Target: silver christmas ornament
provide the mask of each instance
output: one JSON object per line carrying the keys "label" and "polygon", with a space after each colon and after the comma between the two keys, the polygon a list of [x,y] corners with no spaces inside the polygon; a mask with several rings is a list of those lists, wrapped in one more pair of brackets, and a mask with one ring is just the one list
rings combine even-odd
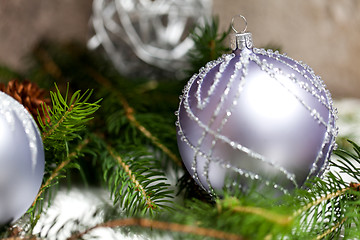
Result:
{"label": "silver christmas ornament", "polygon": [[[145,72],[144,62],[162,69],[173,71],[183,67],[187,63],[184,58],[189,49],[193,46],[193,42],[189,36],[189,32],[194,26],[204,24],[205,20],[210,18],[211,12],[212,0],[185,0],[181,1],[173,0],[94,0],[91,21],[95,34],[88,42],[88,48],[94,49],[102,45],[110,59],[118,70],[124,74],[128,74],[136,72],[137,77],[139,73],[138,69],[141,68],[141,72]],[[147,77],[149,73],[145,73]]]}
{"label": "silver christmas ornament", "polygon": [[44,153],[42,141],[40,133],[34,120],[28,111],[19,103],[13,98],[0,91],[0,225],[3,224],[13,222],[22,216],[32,204],[38,192],[42,182],[44,170]]}
{"label": "silver christmas ornament", "polygon": [[314,176],[319,176],[326,170],[331,153],[335,146],[335,139],[338,130],[335,126],[336,113],[331,96],[320,77],[308,66],[276,51],[253,48],[252,34],[244,31],[239,34],[233,26],[235,32],[231,37],[231,45],[233,52],[209,63],[190,79],[183,91],[177,115],[178,145],[182,159],[187,169],[197,183],[212,194],[220,193],[222,188],[234,186],[244,189],[254,184],[260,188],[269,187],[285,193],[296,187],[301,187],[306,180]]}

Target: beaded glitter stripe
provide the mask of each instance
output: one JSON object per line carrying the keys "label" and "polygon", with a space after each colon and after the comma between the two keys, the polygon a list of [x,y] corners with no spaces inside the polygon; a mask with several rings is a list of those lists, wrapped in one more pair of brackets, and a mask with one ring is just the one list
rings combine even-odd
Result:
{"label": "beaded glitter stripe", "polygon": [[[249,171],[234,167],[229,164],[222,163],[221,166],[225,168],[226,169],[230,169],[232,170],[241,176],[243,176],[247,178],[249,178],[253,181],[258,181],[262,183],[265,183],[266,186],[270,186],[271,185],[274,189],[278,189],[279,190],[285,194],[289,194],[288,190],[279,184],[268,180],[261,177],[261,176],[250,171]],[[234,186],[238,183],[234,182],[233,183],[232,185]],[[241,188],[241,184],[239,184],[239,188]],[[228,186],[227,186],[228,188],[230,187]]]}
{"label": "beaded glitter stripe", "polygon": [[[210,123],[208,124],[209,128],[212,125],[219,113],[219,112],[223,106],[225,101],[228,96],[228,94],[230,91],[230,89],[234,82],[238,72],[240,69],[237,64],[234,69],[234,71],[230,77],[229,81],[227,84],[223,94],[221,96],[220,101],[215,110],[212,117]],[[211,162],[209,158],[208,157],[206,163],[205,161],[204,170],[204,175],[207,183],[211,192],[214,192],[209,177],[209,172],[210,162]],[[209,153],[210,157],[212,155],[215,144],[216,144],[217,138],[215,135],[210,148]],[[217,134],[219,135],[222,128],[222,126],[220,126],[217,130]],[[244,69],[247,69],[247,64],[245,64]],[[229,113],[229,109],[224,112]],[[222,74],[221,74],[219,78],[221,78]],[[240,59],[244,59],[242,58],[240,57]],[[235,56],[234,53],[233,56]],[[225,119],[224,117],[223,120]]]}
{"label": "beaded glitter stripe", "polygon": [[[317,175],[317,176],[327,170],[329,166],[329,161],[326,160],[330,158],[330,155],[332,148],[336,149],[337,145],[335,139],[338,133],[338,128],[336,127],[332,127],[331,123],[335,122],[336,118],[336,112],[332,107],[332,103],[330,102],[331,109],[329,109],[329,113],[328,120],[327,130],[325,134],[324,141],[322,145],[321,150],[319,153],[319,159],[316,159],[315,163],[314,163],[316,168],[317,167],[316,165],[321,157],[323,157],[322,152],[327,144],[329,144],[329,146],[328,150],[324,159],[324,163],[321,168]],[[315,170],[312,171],[311,170],[306,180],[308,180],[311,175],[312,174],[313,174]]]}
{"label": "beaded glitter stripe", "polygon": [[[327,160],[330,156],[331,148],[336,148],[336,144],[335,139],[338,133],[338,129],[331,126],[331,123],[337,119],[337,110],[333,108],[333,104],[330,93],[326,88],[325,84],[319,76],[316,76],[314,72],[309,66],[302,62],[297,61],[285,55],[281,55],[277,50],[274,54],[276,59],[299,73],[310,82],[321,92],[325,92],[326,100],[323,95],[319,96],[315,91],[309,88],[308,84],[297,80],[294,75],[290,77],[293,81],[299,84],[299,86],[312,95],[329,110],[329,114],[328,118],[327,129],[325,139],[331,138],[331,143],[330,144],[330,139],[322,143],[322,151],[328,142],[330,145],[325,158]],[[272,57],[271,50],[266,51],[262,49],[254,49],[254,51],[266,56]],[[329,165],[329,161],[325,161],[319,173],[326,171]],[[296,64],[292,65],[280,59],[280,57],[286,58],[286,59],[294,61]],[[305,69],[301,72],[296,65],[298,64]],[[307,180],[314,171],[314,170],[309,173]],[[306,73],[306,69],[311,76],[311,79]],[[317,164],[318,160],[313,164]],[[322,156],[318,157],[321,158]]]}
{"label": "beaded glitter stripe", "polygon": [[[321,114],[315,110],[317,109],[313,109],[288,88],[278,80],[273,72],[273,70],[272,66],[265,61],[260,61],[259,57],[253,56],[252,55],[253,59],[252,60],[258,64],[265,71],[280,84],[289,92],[308,110],[312,117],[324,126],[325,126],[327,130],[325,134],[325,136],[321,146],[321,150],[319,151],[310,171],[306,179],[309,179],[311,176],[318,168],[317,164],[323,156],[323,151],[325,147],[330,141],[329,137],[327,132],[332,129],[332,127],[330,123],[331,117],[329,117],[327,124],[320,115]],[[277,70],[275,74],[280,74],[284,75],[281,70]],[[325,162],[323,166],[327,166],[326,160],[325,158]],[[330,110],[332,109],[327,108]]]}
{"label": "beaded glitter stripe", "polygon": [[269,74],[269,76],[276,80],[279,84],[296,98],[309,112],[313,118],[326,127],[326,125],[327,125],[323,119],[320,115],[320,113],[306,104],[304,100],[303,100],[282,83],[276,78],[276,74],[280,74],[284,76],[285,76],[280,69],[276,68],[276,69],[272,67],[273,66],[269,64],[268,65],[266,60],[260,61],[259,57],[255,55],[251,55],[251,60],[255,62],[261,69]]}
{"label": "beaded glitter stripe", "polygon": [[[220,101],[215,110],[208,125],[210,128],[214,122],[219,113],[220,110],[224,104],[225,100],[227,97],[230,89],[235,79],[236,74],[238,69],[235,68],[228,82],[224,91],[224,94],[221,95],[221,97]],[[212,185],[209,178],[209,172],[210,162],[212,161],[208,157],[206,162],[205,162],[203,174],[209,187],[210,193],[211,191],[214,195],[214,189],[213,191]],[[213,150],[212,146],[209,151],[209,156],[211,156],[213,151]],[[221,73],[217,77],[220,79],[222,76],[223,71],[224,73],[224,68]],[[217,137],[215,135],[214,138],[213,143],[216,142]],[[235,56],[233,53],[231,58],[232,60]],[[222,64],[221,63],[220,68],[218,73],[220,73]],[[207,133],[203,132],[204,136],[204,138]],[[200,148],[200,142],[199,144],[198,148],[199,146]],[[216,131],[219,132],[219,129]],[[228,64],[229,63],[225,64],[228,65]]]}
{"label": "beaded glitter stripe", "polygon": [[[202,70],[198,77],[199,78],[197,82],[198,86],[195,96],[196,96],[198,104],[197,107],[200,109],[204,109],[207,105],[209,103],[209,99],[211,95],[212,95],[216,88],[224,71],[233,57],[235,57],[235,53],[230,55],[226,55],[216,61],[213,61],[206,65],[206,68]],[[210,70],[218,64],[220,64],[219,68],[219,72],[216,73],[215,78],[213,83],[210,87],[208,91],[208,96],[202,100],[201,99],[201,88],[203,81],[204,77],[208,74]]]}
{"label": "beaded glitter stripe", "polygon": [[[253,51],[258,54],[264,55],[276,60],[286,65],[290,68],[299,73],[300,74],[312,84],[320,92],[324,92],[328,98],[329,100],[328,93],[320,77],[315,75],[314,71],[307,65],[299,62],[283,54],[279,54],[279,52],[278,51],[272,52],[272,50],[267,50],[254,48]],[[319,96],[314,90],[309,87],[308,83],[301,81],[296,78],[294,74],[290,74],[289,78],[296,83],[303,89],[309,93],[311,93],[314,97],[318,99],[319,102],[329,109],[330,107],[328,101],[327,103],[325,99],[323,96]],[[279,58],[282,57],[295,62],[295,66],[288,63],[281,59]],[[304,69],[303,71],[300,71],[297,66],[297,65],[301,65]],[[311,79],[307,74],[305,73],[309,73],[311,75]],[[318,80],[316,81],[313,80]]]}
{"label": "beaded glitter stripe", "polygon": [[[250,171],[239,168],[232,166],[223,159],[219,158],[214,158],[210,155],[208,155],[202,151],[198,150],[198,154],[208,160],[210,160],[215,163],[219,163],[222,168],[226,169],[230,169],[242,176],[249,178],[254,181],[258,181],[263,182],[263,179],[264,181],[266,186],[268,186],[272,185],[275,189],[279,189],[281,191],[285,194],[288,194],[288,190],[284,188],[284,187],[277,183],[275,183],[266,179],[264,179],[259,175]],[[181,139],[181,141],[183,141],[194,151],[198,149],[192,144],[190,143],[186,137],[182,134]],[[198,177],[194,177],[196,176],[194,175],[191,176],[197,181],[200,186],[203,186],[201,182]],[[183,132],[179,123],[177,121],[176,126],[179,127],[179,134]],[[210,190],[206,190],[206,188],[204,188],[207,192],[213,196],[214,196],[214,192]]]}
{"label": "beaded glitter stripe", "polygon": [[[315,75],[313,71],[310,67],[305,64],[300,65],[304,68],[303,72],[300,71],[297,66],[289,64],[286,62],[278,58],[274,58],[276,59],[299,73],[312,83],[320,91],[324,91],[328,101],[326,104],[323,96],[319,97],[319,95],[314,91],[310,91],[308,87],[306,88],[301,86],[307,86],[307,83],[303,84],[299,84],[302,81],[298,81],[294,75],[289,78],[298,84],[302,88],[313,96],[329,110],[328,122],[326,124],[317,111],[309,106],[302,100],[293,93],[292,93],[290,89],[286,88],[281,82],[277,81],[279,83],[286,89],[295,96],[296,99],[310,112],[311,116],[318,120],[318,122],[325,126],[327,130],[325,134],[324,139],[321,146],[321,150],[319,151],[317,156],[307,177],[308,180],[311,176],[318,168],[317,164],[323,156],[323,151],[326,145],[330,143],[330,146],[326,154],[326,157],[323,165],[319,172],[320,173],[326,170],[329,164],[327,160],[330,154],[332,148],[335,144],[335,138],[337,134],[337,128],[332,127],[331,123],[335,120],[335,113],[332,106],[332,103],[329,91],[326,90],[324,84],[322,84],[321,78]],[[259,66],[262,64],[262,69],[268,72],[270,76],[277,80],[275,75],[271,74],[271,70],[273,70],[270,64],[266,64],[266,61],[262,61],[258,58],[253,59]],[[272,58],[273,53],[262,49],[254,49],[254,51]],[[274,54],[288,59],[294,61],[296,64],[300,64],[298,62],[284,55],[281,55],[276,52]],[[311,80],[307,75],[305,69],[307,69],[313,77]],[[279,69],[277,73],[284,75]],[[329,133],[333,136],[332,139]],[[319,81],[312,81],[314,79]],[[321,87],[320,89],[319,84]]]}
{"label": "beaded glitter stripe", "polygon": [[[201,101],[201,86],[203,82],[203,79],[207,74],[215,65],[211,64],[210,64],[203,70],[200,78],[197,82],[198,86],[196,94],[196,96],[198,103],[198,108],[202,109],[207,106],[210,95],[202,102]],[[230,56],[229,55],[225,56],[219,61],[220,65],[219,67],[219,71],[215,77],[215,79],[214,84],[209,88],[211,89],[212,87],[217,85],[220,78],[221,78],[222,74],[228,65],[231,60],[235,55],[234,54]],[[208,132],[207,131],[203,131],[201,136],[198,141],[197,146],[195,149],[194,156],[191,169],[194,171],[194,175],[196,179],[198,179],[197,164],[197,155],[204,140]],[[213,116],[210,120],[210,121],[208,125],[210,127],[215,119],[216,116]],[[208,183],[211,192],[213,192],[213,190],[210,183]],[[204,176],[205,175],[207,175],[208,169],[205,168]],[[203,184],[199,181],[202,187],[204,188]]]}

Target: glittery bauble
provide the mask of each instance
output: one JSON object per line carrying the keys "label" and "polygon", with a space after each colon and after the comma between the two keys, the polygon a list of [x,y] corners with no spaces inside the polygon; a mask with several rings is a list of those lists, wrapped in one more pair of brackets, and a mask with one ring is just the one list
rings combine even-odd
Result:
{"label": "glittery bauble", "polygon": [[44,151],[40,133],[34,120],[28,111],[19,103],[16,100],[4,93],[0,92],[0,224],[10,223],[21,217],[31,205],[35,198],[38,192],[42,182],[44,170]]}
{"label": "glittery bauble", "polygon": [[243,190],[254,184],[285,192],[303,185],[306,180],[313,176],[320,176],[328,166],[328,160],[335,145],[335,139],[337,132],[335,125],[336,114],[330,94],[320,77],[315,75],[313,70],[308,66],[276,51],[252,48],[251,33],[242,33],[235,36],[233,52],[209,63],[190,79],[183,92],[177,114],[178,147],[185,166],[198,184],[211,193],[216,194],[225,186],[240,186]]}

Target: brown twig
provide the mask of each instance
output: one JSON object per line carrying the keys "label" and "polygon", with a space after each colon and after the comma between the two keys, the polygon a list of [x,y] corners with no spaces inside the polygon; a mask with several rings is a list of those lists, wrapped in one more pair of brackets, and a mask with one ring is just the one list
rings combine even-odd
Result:
{"label": "brown twig", "polygon": [[235,206],[231,208],[232,211],[240,213],[248,213],[260,216],[269,221],[281,225],[285,225],[283,226],[289,225],[292,221],[293,220],[292,216],[288,216],[275,213],[262,208],[257,207],[245,206]]}
{"label": "brown twig", "polygon": [[89,139],[86,139],[83,141],[77,146],[75,151],[71,153],[67,156],[66,160],[62,161],[60,165],[58,165],[56,169],[53,171],[51,175],[47,180],[41,187],[39,192],[36,197],[33,203],[33,205],[34,205],[43,192],[59,174],[61,170],[69,164],[72,158],[76,156],[78,153],[78,152],[82,150],[84,146],[85,146],[89,143]]}
{"label": "brown twig", "polygon": [[145,199],[147,204],[148,208],[154,208],[155,204],[151,199],[149,195],[146,192],[144,188],[139,182],[136,178],[136,177],[132,172],[129,166],[122,160],[121,156],[115,154],[111,147],[109,146],[107,146],[107,148],[110,154],[113,158],[117,160],[117,161],[127,174],[132,182],[134,183],[136,188],[138,189]]}
{"label": "brown twig", "polygon": [[124,219],[115,220],[96,225],[82,232],[73,235],[66,240],[75,240],[81,238],[86,234],[95,229],[104,227],[107,228],[125,227],[132,226],[139,226],[139,227],[176,232],[188,234],[192,234],[205,237],[211,237],[220,239],[231,240],[244,240],[244,238],[238,235],[217,230],[206,228],[199,227],[192,225],[185,225],[176,223],[172,223],[141,218],[130,218]]}
{"label": "brown twig", "polygon": [[264,208],[252,206],[241,206],[238,199],[234,197],[232,197],[228,199],[218,200],[217,203],[217,208],[219,212],[221,212],[223,208],[227,209],[235,213],[244,213],[256,215],[261,217],[271,222],[273,222],[277,224],[286,226],[287,225],[291,224],[291,223],[293,219],[292,215],[285,215],[276,213],[268,210]]}

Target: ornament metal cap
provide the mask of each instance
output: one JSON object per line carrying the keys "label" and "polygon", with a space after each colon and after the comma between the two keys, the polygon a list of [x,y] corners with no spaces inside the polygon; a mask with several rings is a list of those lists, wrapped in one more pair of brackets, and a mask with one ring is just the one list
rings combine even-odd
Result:
{"label": "ornament metal cap", "polygon": [[[247,48],[249,49],[253,47],[252,34],[248,32],[246,32],[247,26],[247,22],[245,17],[241,15],[237,15],[233,17],[231,23],[231,27],[234,32],[234,33],[230,35],[230,47],[233,51],[237,49],[241,49],[240,50]],[[234,21],[236,17],[239,17],[243,19],[245,23],[245,28],[239,33],[234,26]]]}

